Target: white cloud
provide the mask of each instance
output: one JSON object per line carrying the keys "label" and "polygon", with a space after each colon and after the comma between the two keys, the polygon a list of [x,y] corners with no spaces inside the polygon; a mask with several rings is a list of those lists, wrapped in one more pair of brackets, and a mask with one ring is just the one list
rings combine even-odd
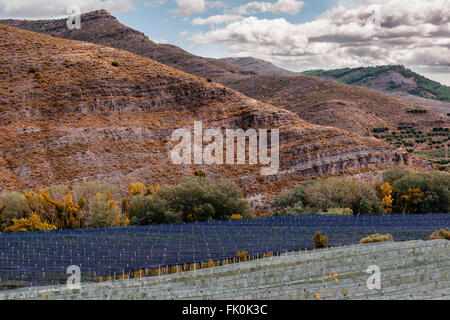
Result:
{"label": "white cloud", "polygon": [[183,16],[189,16],[195,13],[199,13],[204,12],[206,8],[206,4],[205,0],[176,0],[178,7],[175,11],[176,14]]}
{"label": "white cloud", "polygon": [[105,9],[114,14],[115,13],[126,12],[134,10],[134,7],[131,0],[50,0],[0,0],[0,17],[5,18],[10,18],[49,19],[68,15],[67,9],[71,6],[76,5],[80,7],[82,13],[101,9]]}
{"label": "white cloud", "polygon": [[153,7],[162,5],[166,3],[168,1],[166,0],[154,0],[156,1],[146,2],[142,5],[145,7]]}
{"label": "white cloud", "polygon": [[243,19],[243,17],[238,15],[226,14],[222,15],[219,15],[211,16],[207,18],[197,18],[193,19],[192,24],[195,25],[204,25],[209,24],[214,25],[232,22],[237,21]]}
{"label": "white cloud", "polygon": [[221,1],[207,1],[206,4],[207,7],[213,9],[222,9],[227,8],[227,4],[225,2]]}
{"label": "white cloud", "polygon": [[[249,17],[236,21],[232,21],[223,26],[204,33],[195,34],[190,38],[196,43],[226,43],[231,56],[254,56],[296,70],[315,68],[336,68],[350,66],[392,64],[450,66],[450,0],[444,0],[384,0],[380,1],[364,0],[353,0],[358,6],[351,8],[341,4],[329,9],[313,21],[296,24],[283,19],[262,19],[255,17]],[[373,3],[379,4],[380,29],[373,23],[373,16],[377,7]],[[244,11],[257,8],[257,4],[249,3]]]}
{"label": "white cloud", "polygon": [[257,12],[271,12],[277,14],[283,13],[288,14],[296,14],[300,12],[304,5],[304,1],[290,0],[279,0],[275,3],[255,1],[247,3],[233,9],[233,13],[240,15],[249,14]]}

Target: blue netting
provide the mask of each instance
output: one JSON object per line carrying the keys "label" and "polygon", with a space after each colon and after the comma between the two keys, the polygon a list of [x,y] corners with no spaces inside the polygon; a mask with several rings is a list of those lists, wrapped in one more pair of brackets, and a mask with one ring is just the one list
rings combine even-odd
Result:
{"label": "blue netting", "polygon": [[450,214],[396,215],[377,216],[320,216],[316,215],[286,216],[256,219],[197,223],[102,229],[64,230],[46,232],[0,233],[0,285],[45,285],[65,282],[68,276],[66,272],[68,265],[80,265],[83,280],[122,274],[138,270],[213,260],[222,260],[236,257],[237,252],[245,250],[251,255],[313,248],[313,236],[317,230],[328,236],[330,247],[358,243],[361,238],[374,233],[391,233],[396,241],[424,239],[437,229],[449,227]]}

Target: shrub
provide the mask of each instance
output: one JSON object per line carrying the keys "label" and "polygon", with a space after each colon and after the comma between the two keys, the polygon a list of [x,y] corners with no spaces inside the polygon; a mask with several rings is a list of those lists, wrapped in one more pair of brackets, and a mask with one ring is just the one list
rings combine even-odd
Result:
{"label": "shrub", "polygon": [[56,229],[56,226],[47,223],[40,220],[40,219],[36,213],[32,213],[29,217],[18,219],[12,219],[13,224],[3,230],[6,232],[16,232],[35,231],[39,231],[43,230],[47,231]]}
{"label": "shrub", "polygon": [[86,211],[91,205],[95,200],[97,193],[109,194],[110,198],[118,203],[121,199],[120,191],[118,187],[97,181],[89,181],[91,182],[86,182],[82,184],[75,186],[72,191],[75,201],[80,203],[81,198],[83,203],[83,210]]}
{"label": "shrub", "polygon": [[284,191],[270,204],[277,214],[304,214],[313,213],[319,211],[326,211],[330,208],[348,208],[352,210],[354,214],[378,214],[383,212],[381,201],[378,198],[374,188],[369,183],[340,177],[331,177],[333,178],[323,179],[301,183],[289,191]]}
{"label": "shrub", "polygon": [[192,177],[173,187],[166,187],[161,189],[159,196],[166,200],[173,211],[181,214],[182,222],[197,221],[206,221],[212,219],[218,220],[225,219],[229,219],[234,214],[238,214],[245,218],[251,216],[251,211],[248,202],[244,199],[241,191],[234,183],[227,181],[223,181],[215,182],[207,178],[199,177]]}
{"label": "shrub", "polygon": [[407,174],[403,175],[393,183],[394,199],[393,208],[395,212],[412,213],[412,212],[425,213],[437,212],[446,213],[450,212],[450,193],[449,189],[450,183],[450,173],[440,171],[422,172],[415,172],[409,171]]}
{"label": "shrub", "polygon": [[389,128],[385,127],[376,127],[378,128],[373,128],[372,131],[374,133],[381,133],[389,131]]}
{"label": "shrub", "polygon": [[314,244],[316,249],[323,248],[325,248],[328,243],[328,237],[324,236],[323,236],[321,231],[317,231],[314,236],[313,239]]}
{"label": "shrub", "polygon": [[319,214],[326,215],[341,215],[348,216],[353,215],[353,210],[349,208],[328,208],[326,212],[322,212]]}
{"label": "shrub", "polygon": [[[75,186],[72,191],[75,201],[79,203],[82,217],[85,217],[91,215],[90,211],[93,206],[95,201],[97,201],[97,194],[103,194],[108,195],[109,198],[117,203],[121,200],[119,188],[115,186],[100,182],[101,181],[91,181]],[[79,226],[83,228],[83,225]],[[96,204],[98,207],[99,203]]]}
{"label": "shrub", "polygon": [[292,207],[287,207],[283,213],[285,215],[294,215],[309,214],[308,210],[306,210],[306,209],[301,201],[299,201]]}
{"label": "shrub", "polygon": [[117,67],[119,66],[119,63],[115,61],[111,63],[112,66]]}
{"label": "shrub", "polygon": [[194,172],[194,176],[199,177],[205,178],[206,176],[206,172],[200,169],[199,170],[195,170]]}
{"label": "shrub", "polygon": [[62,201],[66,195],[70,193],[70,189],[68,186],[62,185],[56,185],[48,187],[48,190],[51,198],[58,201]]}
{"label": "shrub", "polygon": [[87,210],[84,215],[85,222],[87,227],[110,227],[128,225],[127,216],[122,216],[121,211],[116,202],[117,201],[112,200],[110,194],[106,193],[97,193],[94,200],[91,204]]}
{"label": "shrub", "polygon": [[3,195],[0,199],[0,221],[1,225],[5,227],[10,225],[14,219],[26,218],[29,212],[29,208],[25,197],[22,193],[16,192],[10,192]]}
{"label": "shrub", "polygon": [[383,182],[389,182],[391,185],[396,181],[407,175],[411,174],[412,171],[409,168],[405,167],[399,167],[395,168],[389,169],[383,172]]}
{"label": "shrub", "polygon": [[244,262],[248,260],[247,257],[248,252],[246,251],[240,251],[242,252],[238,252],[237,255],[237,256],[239,260],[239,262]]}
{"label": "shrub", "polygon": [[36,213],[41,220],[47,222],[52,225],[54,225],[58,228],[77,228],[81,226],[81,212],[79,207],[73,200],[72,195],[66,194],[59,202],[51,197],[49,189],[38,189],[34,191],[28,191],[24,193],[30,212]]}
{"label": "shrub", "polygon": [[36,73],[37,71],[36,67],[33,67],[33,66],[29,68],[28,72],[31,73]]}
{"label": "shrub", "polygon": [[360,244],[369,243],[382,242],[389,241],[393,241],[393,238],[391,234],[382,235],[378,233],[376,233],[360,240]]}
{"label": "shrub", "polygon": [[173,211],[166,200],[159,197],[158,196],[154,197],[149,196],[137,195],[132,198],[128,206],[128,213],[131,225],[141,225],[139,226],[155,224],[172,223],[181,222],[181,216]]}
{"label": "shrub", "polygon": [[450,232],[448,228],[446,230],[442,229],[436,231],[432,233],[428,239],[430,240],[439,239],[443,239],[450,240]]}
{"label": "shrub", "polygon": [[283,214],[286,210],[286,208],[291,207],[295,207],[299,203],[303,204],[305,200],[306,196],[306,187],[307,183],[301,183],[293,188],[292,190],[283,190],[279,196],[272,201],[271,206],[277,214]]}
{"label": "shrub", "polygon": [[308,185],[306,189],[306,205],[310,205],[325,212],[329,208],[351,208],[354,214],[377,214],[382,212],[381,205],[375,191],[371,185],[365,182],[357,181],[354,179],[347,179],[339,177],[327,178],[329,179],[318,180],[313,184]]}
{"label": "shrub", "polygon": [[128,195],[131,196],[135,196],[139,194],[143,194],[145,192],[146,188],[144,184],[139,182],[137,183],[131,183],[128,188]]}

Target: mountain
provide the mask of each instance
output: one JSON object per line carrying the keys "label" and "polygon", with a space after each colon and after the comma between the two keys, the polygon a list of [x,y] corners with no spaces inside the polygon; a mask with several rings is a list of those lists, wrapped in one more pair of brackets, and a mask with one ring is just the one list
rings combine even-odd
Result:
{"label": "mountain", "polygon": [[280,75],[285,74],[294,74],[296,73],[276,66],[269,62],[259,59],[251,57],[235,57],[237,58],[230,57],[219,59],[233,65],[240,67],[244,69],[252,71],[257,74],[276,74]]}
{"label": "mountain", "polygon": [[[212,178],[234,180],[243,188],[246,195],[253,203],[265,203],[282,189],[296,184],[301,179],[338,174],[352,174],[403,164],[428,168],[428,164],[377,139],[364,137],[339,129],[314,125],[298,118],[294,113],[254,100],[223,86],[169,67],[144,57],[123,50],[49,36],[0,25],[0,79],[0,184],[2,191],[63,183],[67,184],[96,179],[119,185],[124,189],[131,182],[140,181],[154,185],[175,184],[200,167]],[[168,154],[175,144],[171,139],[172,130],[181,128],[192,129],[195,120],[203,121],[203,128],[256,128],[280,128],[280,170],[276,176],[261,176],[259,165],[176,165],[169,160]]]}
{"label": "mountain", "polygon": [[152,41],[141,32],[128,27],[122,24],[106,10],[98,10],[81,15],[81,29],[68,29],[66,24],[68,19],[48,20],[0,20],[0,24],[8,25],[17,28],[69,39],[89,42],[110,47],[126,50],[152,59],[164,64],[192,74],[204,77],[211,77],[227,73],[235,73],[254,74],[252,72],[216,59],[210,59],[199,57],[189,53],[178,47],[168,44],[158,44]]}
{"label": "mountain", "polygon": [[442,113],[446,114],[450,112],[450,87],[429,79],[410,70],[400,65],[388,65],[386,66],[367,67],[338,69],[332,70],[314,70],[302,72],[306,75],[335,80],[342,83],[362,86],[400,98],[435,110]]}
{"label": "mountain", "polygon": [[385,134],[381,138],[398,146],[405,146],[417,148],[441,147],[444,140],[438,140],[441,144],[432,144],[426,135],[432,132],[435,128],[448,127],[449,118],[430,109],[364,87],[344,84],[333,80],[327,80],[300,74],[285,75],[281,74],[262,75],[218,59],[204,58],[193,55],[175,46],[156,44],[143,34],[124,25],[106,11],[102,10],[82,15],[82,26],[80,30],[69,30],[66,25],[66,19],[42,21],[8,20],[0,20],[0,23],[24,29],[66,38],[89,42],[129,51],[183,71],[205,78],[209,81],[222,84],[247,96],[269,104],[295,112],[301,118],[318,125],[332,126],[367,136],[380,136],[375,132],[380,128],[388,127],[391,134],[401,138],[401,127],[412,127],[419,132],[417,136],[418,144],[410,135],[399,140]]}

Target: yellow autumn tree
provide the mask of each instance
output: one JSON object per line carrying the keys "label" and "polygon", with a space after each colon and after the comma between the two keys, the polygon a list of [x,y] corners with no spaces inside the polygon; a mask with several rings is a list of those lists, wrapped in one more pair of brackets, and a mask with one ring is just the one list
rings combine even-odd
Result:
{"label": "yellow autumn tree", "polygon": [[13,219],[13,224],[3,230],[6,232],[15,232],[36,231],[40,231],[44,230],[48,231],[57,229],[57,227],[46,222],[42,221],[36,213],[32,213],[29,217],[25,218],[17,219]]}
{"label": "yellow autumn tree", "polygon": [[392,185],[388,182],[386,182],[380,186],[380,196],[385,212],[390,213],[392,212],[393,197],[392,196],[393,190]]}
{"label": "yellow autumn tree", "polygon": [[49,190],[41,190],[39,189],[35,191],[27,191],[24,195],[25,197],[31,212],[35,213],[41,220],[46,222],[59,228],[80,228],[81,224],[81,213],[80,206],[73,201],[73,197],[69,194],[66,194],[60,202],[51,197]]}

